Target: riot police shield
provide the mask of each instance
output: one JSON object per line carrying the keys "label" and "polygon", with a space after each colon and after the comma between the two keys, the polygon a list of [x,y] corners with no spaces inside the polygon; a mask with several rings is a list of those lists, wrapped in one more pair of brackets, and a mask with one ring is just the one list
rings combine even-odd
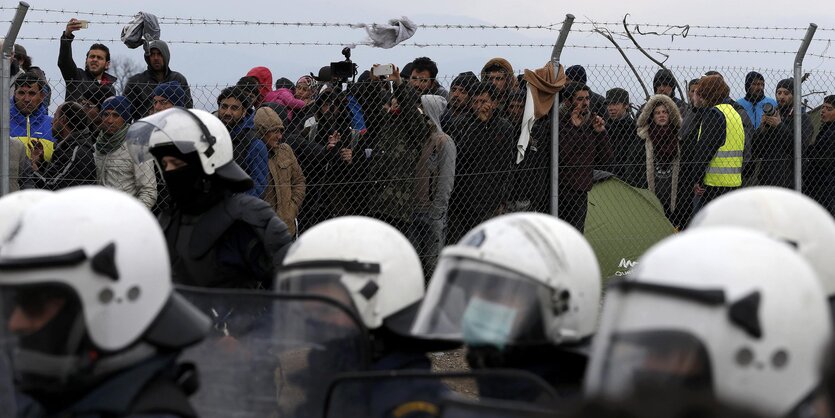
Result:
{"label": "riot police shield", "polygon": [[448,397],[441,400],[438,417],[445,418],[552,418],[556,415],[556,411],[552,408],[541,405],[532,405],[528,403],[519,401],[487,399],[472,400],[459,397]]}
{"label": "riot police shield", "polygon": [[214,319],[214,334],[182,355],[183,360],[196,363],[200,377],[200,387],[192,397],[192,403],[201,417],[308,417],[321,415],[328,382],[336,373],[362,370],[367,367],[369,355],[367,331],[352,309],[330,298],[319,296],[267,293],[263,291],[228,289],[204,289],[177,287],[179,293]]}
{"label": "riot police shield", "polygon": [[[463,372],[436,372],[416,370],[344,373],[333,379],[328,390],[323,418],[350,416],[360,416],[374,418],[418,418],[439,416],[445,400],[463,399],[472,402],[493,401],[497,402],[512,401],[543,410],[554,410],[558,401],[558,395],[548,384],[537,376],[525,371],[512,369],[494,369]],[[490,398],[480,395],[478,387],[493,387],[501,386],[520,389],[527,394],[524,401],[497,394]],[[514,390],[507,393],[518,393],[522,391]]]}

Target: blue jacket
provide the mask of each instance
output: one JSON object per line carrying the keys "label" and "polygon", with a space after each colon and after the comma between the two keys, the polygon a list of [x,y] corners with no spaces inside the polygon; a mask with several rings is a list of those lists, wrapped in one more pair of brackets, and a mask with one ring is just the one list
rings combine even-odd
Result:
{"label": "blue jacket", "polygon": [[235,151],[241,151],[237,149],[241,145],[246,147],[246,154],[242,165],[240,160],[236,159],[240,166],[252,179],[255,186],[246,193],[258,198],[261,198],[267,185],[268,177],[270,176],[268,162],[269,158],[266,146],[260,138],[255,137],[254,112],[250,112],[235,126],[229,131],[235,145]]}
{"label": "blue jacket", "polygon": [[737,103],[741,105],[744,108],[752,122],[754,129],[757,129],[761,123],[762,117],[764,113],[763,110],[763,106],[767,103],[771,104],[776,111],[777,107],[777,103],[775,99],[766,97],[755,103],[749,101],[744,97],[737,100]]}
{"label": "blue jacket", "polygon": [[54,140],[52,136],[52,118],[48,113],[47,106],[43,104],[34,112],[27,117],[19,112],[14,102],[14,97],[10,97],[10,136],[13,138],[17,137],[26,147],[27,156],[31,156],[30,143],[33,140],[42,141],[44,150],[44,160],[51,161],[52,154],[54,147]]}

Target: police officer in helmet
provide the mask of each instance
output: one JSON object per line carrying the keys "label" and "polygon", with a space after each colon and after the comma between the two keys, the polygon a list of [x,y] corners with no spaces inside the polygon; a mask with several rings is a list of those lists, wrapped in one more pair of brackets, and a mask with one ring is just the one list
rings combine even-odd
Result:
{"label": "police officer in helmet", "polygon": [[[3,306],[0,340],[2,363],[11,363],[19,416],[30,417],[53,416],[99,416],[195,417],[187,397],[197,388],[197,377],[193,366],[177,362],[181,350],[202,340],[210,328],[210,321],[173,291],[168,256],[164,238],[153,215],[133,197],[101,187],[84,186],[64,190],[31,202],[15,219],[4,218],[3,223],[12,222],[15,226],[0,238],[0,302]],[[12,195],[0,200],[0,207],[16,197]]]}
{"label": "police officer in helmet", "polygon": [[207,112],[194,109],[172,108],[141,119],[130,128],[127,137],[134,159],[140,162],[152,158],[159,164],[174,204],[159,216],[170,249],[175,283],[194,286],[234,288],[270,288],[287,245],[293,240],[286,227],[266,202],[243,193],[253,187],[252,179],[233,161],[233,147],[229,133],[219,119]]}

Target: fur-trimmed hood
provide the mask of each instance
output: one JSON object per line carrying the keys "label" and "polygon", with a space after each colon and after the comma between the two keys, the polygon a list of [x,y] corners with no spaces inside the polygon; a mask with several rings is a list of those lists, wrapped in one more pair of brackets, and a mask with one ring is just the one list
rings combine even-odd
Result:
{"label": "fur-trimmed hood", "polygon": [[673,100],[669,96],[661,94],[657,94],[650,97],[648,101],[643,107],[641,112],[636,122],[637,128],[637,133],[639,137],[645,140],[649,139],[649,125],[651,121],[653,110],[660,104],[666,105],[668,111],[670,123],[675,129],[680,129],[682,124],[682,118],[680,110]]}

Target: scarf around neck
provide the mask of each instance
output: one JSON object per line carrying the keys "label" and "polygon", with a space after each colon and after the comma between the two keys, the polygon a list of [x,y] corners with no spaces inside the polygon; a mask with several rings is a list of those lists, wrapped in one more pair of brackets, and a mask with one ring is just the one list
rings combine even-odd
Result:
{"label": "scarf around neck", "polygon": [[121,146],[124,142],[129,125],[125,124],[121,129],[112,135],[109,135],[104,132],[99,132],[98,136],[95,143],[95,148],[98,153],[104,155],[109,154]]}

